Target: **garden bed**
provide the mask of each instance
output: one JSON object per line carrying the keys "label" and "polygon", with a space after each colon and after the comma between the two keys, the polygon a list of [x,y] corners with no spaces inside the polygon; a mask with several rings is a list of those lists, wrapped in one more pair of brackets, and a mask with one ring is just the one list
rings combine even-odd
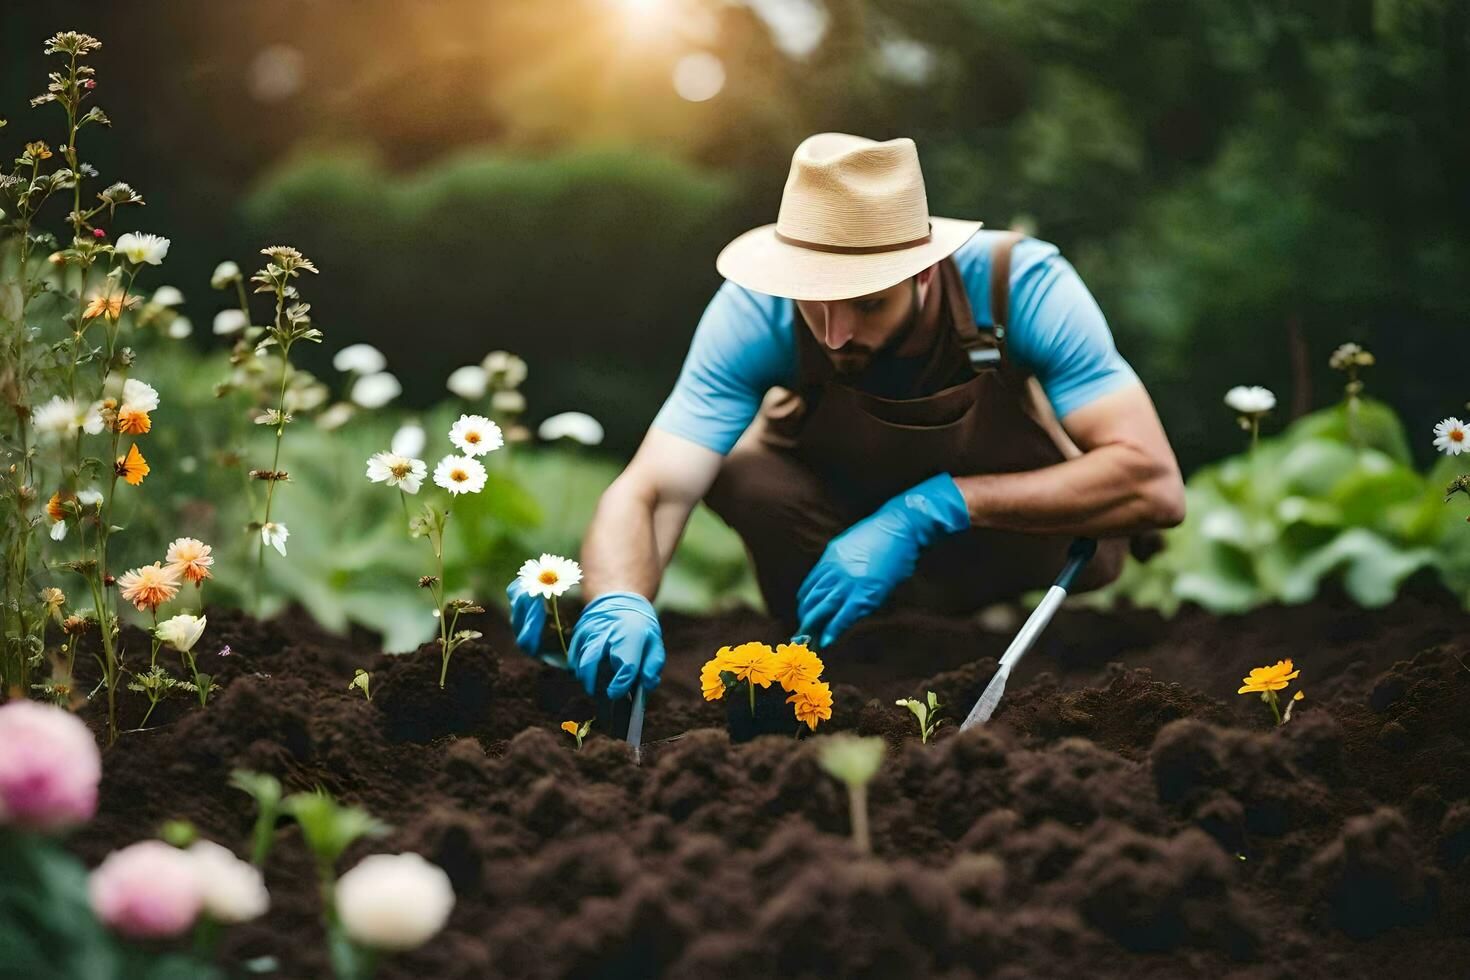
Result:
{"label": "garden bed", "polygon": [[[669,664],[648,712],[644,765],[636,766],[626,745],[596,728],[580,754],[558,724],[591,717],[592,706],[564,675],[514,652],[504,621],[484,616],[485,638],[457,651],[441,694],[435,649],[397,658],[371,655],[372,638],[332,638],[296,615],[261,624],[226,610],[210,611],[209,665],[226,686],[205,713],[183,698],[160,707],[148,732],[126,734],[105,756],[100,813],[70,841],[89,863],[179,817],[240,850],[254,817],[248,798],[226,784],[232,768],[270,771],[295,790],[320,785],[392,823],[388,838],[357,843],[341,867],[367,852],[416,850],[447,869],[459,898],[447,931],[424,948],[384,963],[385,977],[722,976],[1454,976],[1470,961],[1470,640],[1461,608],[1426,590],[1377,612],[1330,600],[1233,618],[1064,611],[1022,666],[991,726],[962,736],[946,725],[936,744],[922,747],[898,698],[933,689],[958,719],[983,687],[1014,625],[901,616],[867,625],[825,656],[836,700],[830,730],[886,735],[891,751],[870,789],[875,860],[860,859],[850,846],[845,792],[817,766],[813,741],[770,737],[732,748],[723,730],[724,707],[699,699],[698,666],[721,644],[782,638],[770,621],[751,613],[701,619],[666,617]],[[223,951],[236,964],[274,955],[280,977],[327,975],[313,865],[295,829],[283,826],[266,875],[275,903],[266,918],[231,930]],[[1233,692],[1250,667],[1294,657],[1307,697],[1287,727],[1273,732],[1265,705]],[[346,687],[357,665],[372,669],[372,702]]]}

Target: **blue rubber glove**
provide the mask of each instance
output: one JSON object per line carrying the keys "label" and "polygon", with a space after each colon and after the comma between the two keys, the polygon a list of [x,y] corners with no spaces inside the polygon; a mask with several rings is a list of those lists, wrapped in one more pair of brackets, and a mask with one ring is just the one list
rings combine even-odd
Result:
{"label": "blue rubber glove", "polygon": [[943,534],[956,533],[971,526],[967,506],[951,475],[937,475],[886,502],[874,513],[832,539],[798,591],[799,632],[818,638],[819,647],[829,646],[857,621],[880,607],[896,586],[912,575],[923,549]]}
{"label": "blue rubber glove", "polygon": [[647,693],[658,687],[665,658],[665,651],[658,618],[651,604],[640,594],[628,592],[613,592],[600,595],[585,607],[574,629],[569,648],[569,660],[572,668],[589,694],[595,694],[599,668],[605,659],[613,667],[613,676],[605,692],[610,699],[627,695],[637,680]]}
{"label": "blue rubber glove", "polygon": [[518,576],[505,589],[511,603],[511,623],[517,646],[530,656],[537,657],[541,654],[540,645],[548,613],[545,599],[530,594]]}

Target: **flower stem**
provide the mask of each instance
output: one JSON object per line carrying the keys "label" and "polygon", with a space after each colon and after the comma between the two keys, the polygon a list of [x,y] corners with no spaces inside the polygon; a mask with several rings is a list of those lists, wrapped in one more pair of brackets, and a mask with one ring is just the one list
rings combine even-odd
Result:
{"label": "flower stem", "polygon": [[866,783],[848,783],[850,812],[853,840],[859,852],[865,855],[871,854],[871,843],[868,818]]}
{"label": "flower stem", "polygon": [[564,656],[569,658],[569,652],[559,614],[557,599],[555,596],[551,596],[550,601],[555,623],[556,630]]}
{"label": "flower stem", "polygon": [[755,683],[747,678],[747,684],[749,692],[749,704],[751,717],[755,718]]}

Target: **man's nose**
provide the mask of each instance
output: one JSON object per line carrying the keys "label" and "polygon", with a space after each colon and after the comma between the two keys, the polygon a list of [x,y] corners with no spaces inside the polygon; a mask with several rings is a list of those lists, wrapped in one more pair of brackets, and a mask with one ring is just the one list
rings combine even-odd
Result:
{"label": "man's nose", "polygon": [[824,303],[824,343],[830,350],[838,350],[847,344],[854,336],[853,324],[840,305],[835,303]]}

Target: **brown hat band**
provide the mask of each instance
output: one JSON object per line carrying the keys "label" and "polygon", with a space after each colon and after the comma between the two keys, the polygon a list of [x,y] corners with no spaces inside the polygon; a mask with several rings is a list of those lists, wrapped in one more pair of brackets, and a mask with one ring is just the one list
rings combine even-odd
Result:
{"label": "brown hat band", "polygon": [[812,242],[793,238],[784,235],[778,230],[773,231],[775,238],[785,244],[823,252],[843,254],[867,254],[901,250],[923,245],[932,239],[932,223],[931,232],[919,238],[899,243],[867,246],[843,246]]}

